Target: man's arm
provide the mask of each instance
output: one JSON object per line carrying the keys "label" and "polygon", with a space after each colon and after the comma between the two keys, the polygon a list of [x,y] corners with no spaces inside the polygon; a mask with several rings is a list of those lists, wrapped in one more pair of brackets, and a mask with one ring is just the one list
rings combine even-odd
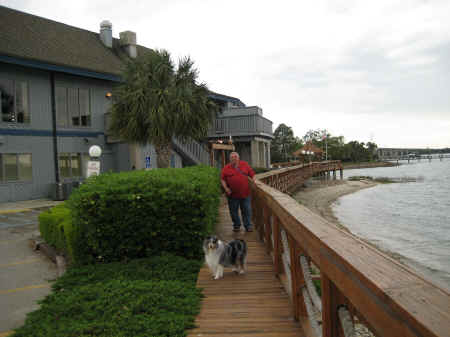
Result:
{"label": "man's arm", "polygon": [[230,189],[227,185],[225,181],[226,180],[221,179],[221,183],[227,195],[230,195],[231,194],[231,190]]}
{"label": "man's arm", "polygon": [[250,178],[254,181],[256,181],[255,177],[255,173],[251,166],[248,164],[247,163],[248,167],[248,170]]}

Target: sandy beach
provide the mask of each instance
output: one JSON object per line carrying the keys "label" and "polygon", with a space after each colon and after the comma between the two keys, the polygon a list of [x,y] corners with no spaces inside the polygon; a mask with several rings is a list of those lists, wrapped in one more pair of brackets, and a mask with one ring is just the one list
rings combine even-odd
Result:
{"label": "sandy beach", "polygon": [[372,187],[379,183],[367,180],[356,181],[338,180],[330,180],[326,181],[322,180],[312,180],[311,184],[307,187],[304,187],[294,195],[294,198],[301,204],[331,222],[344,229],[348,230],[345,225],[340,223],[333,213],[331,206],[332,203],[342,196],[348,194],[353,193],[362,189]]}

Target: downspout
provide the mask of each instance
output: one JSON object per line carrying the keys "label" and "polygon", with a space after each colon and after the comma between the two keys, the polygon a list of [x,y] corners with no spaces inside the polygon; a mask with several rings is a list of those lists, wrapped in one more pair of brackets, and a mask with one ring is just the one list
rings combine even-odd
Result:
{"label": "downspout", "polygon": [[51,106],[52,118],[52,122],[53,154],[54,159],[55,179],[55,194],[54,196],[55,200],[63,200],[62,185],[60,181],[59,168],[58,155],[57,138],[56,115],[56,111],[55,88],[55,79],[54,72],[50,72],[51,90]]}

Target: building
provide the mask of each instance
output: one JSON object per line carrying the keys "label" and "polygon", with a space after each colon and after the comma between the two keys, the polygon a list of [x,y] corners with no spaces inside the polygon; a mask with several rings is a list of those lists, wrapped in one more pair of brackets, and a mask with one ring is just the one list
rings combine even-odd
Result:
{"label": "building", "polygon": [[[151,144],[143,147],[124,143],[112,138],[107,131],[111,92],[114,86],[121,81],[120,74],[125,60],[147,53],[151,50],[137,44],[135,32],[121,31],[119,39],[113,38],[111,22],[105,21],[101,23],[99,33],[89,31],[0,6],[0,157],[0,202],[50,197],[62,189],[67,197],[72,188],[85,178],[89,146],[98,145],[102,148],[101,165],[102,172],[149,168],[156,168],[156,154]],[[271,153],[264,152],[265,145],[271,138],[271,122],[253,115],[261,111],[257,107],[246,107],[238,98],[212,93],[211,97],[223,107],[215,120],[227,124],[227,134],[242,141],[242,149],[248,149],[246,155],[256,163],[266,164]],[[194,142],[185,144],[174,139],[174,150],[170,163],[174,167],[208,162],[207,139],[204,144]],[[214,123],[210,132],[211,139],[221,138]],[[267,133],[259,133],[264,127]]]}
{"label": "building", "polygon": [[414,156],[424,151],[424,149],[402,148],[378,148],[377,151],[378,159],[381,160],[391,160],[404,159],[409,157]]}

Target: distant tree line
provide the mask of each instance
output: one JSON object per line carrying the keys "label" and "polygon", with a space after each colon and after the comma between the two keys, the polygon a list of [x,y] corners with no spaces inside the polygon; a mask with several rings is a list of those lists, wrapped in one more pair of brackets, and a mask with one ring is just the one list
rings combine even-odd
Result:
{"label": "distant tree line", "polygon": [[344,162],[361,162],[372,161],[378,159],[376,151],[378,146],[372,142],[359,142],[355,140],[345,143],[343,136],[333,136],[325,130],[320,129],[314,130],[310,130],[301,138],[295,136],[292,128],[284,124],[280,124],[274,132],[274,138],[271,144],[271,156],[272,162],[284,162],[293,159],[293,152],[303,147],[305,144],[310,142],[319,148],[323,150],[323,160],[327,154],[327,160],[340,160]]}
{"label": "distant tree line", "polygon": [[419,155],[421,155],[432,154],[430,153],[436,154],[440,153],[445,154],[450,153],[450,148],[444,148],[440,149],[422,149],[414,150],[414,154],[415,153]]}

